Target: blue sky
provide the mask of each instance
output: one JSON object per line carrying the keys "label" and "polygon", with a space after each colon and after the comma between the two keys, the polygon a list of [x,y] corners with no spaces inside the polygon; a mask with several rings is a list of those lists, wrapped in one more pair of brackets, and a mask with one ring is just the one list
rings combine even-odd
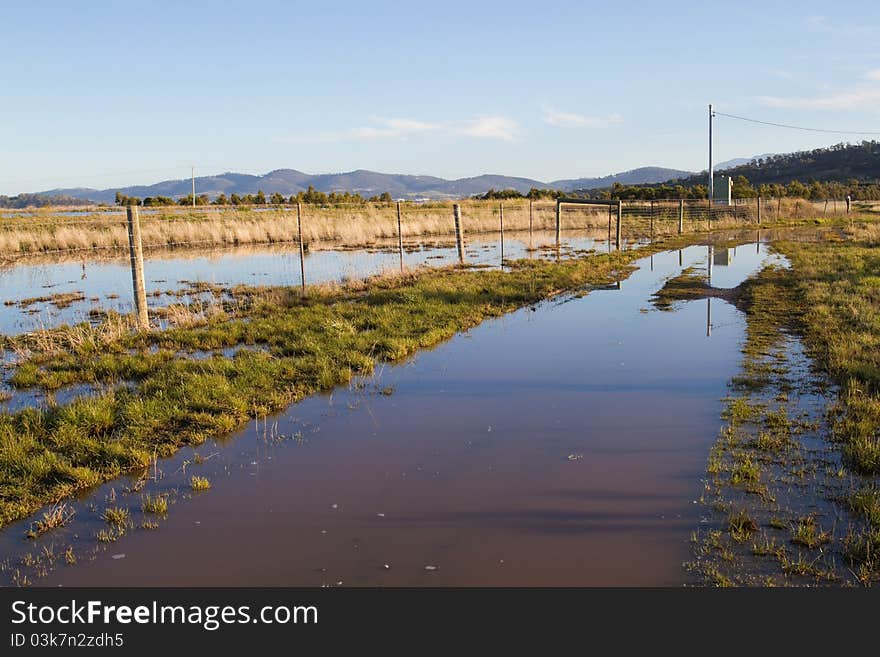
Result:
{"label": "blue sky", "polygon": [[[489,172],[542,179],[602,175],[647,164],[697,170],[706,168],[706,103],[713,102],[720,111],[779,122],[844,130],[880,131],[880,11],[876,2],[611,2],[284,2],[242,3],[4,2],[1,14],[5,27],[0,45],[0,194],[77,186],[104,188],[188,176],[191,163],[200,175],[232,170],[259,174],[285,166],[313,173],[359,169],[459,177]],[[785,130],[716,119],[716,160],[809,148],[859,138]]]}

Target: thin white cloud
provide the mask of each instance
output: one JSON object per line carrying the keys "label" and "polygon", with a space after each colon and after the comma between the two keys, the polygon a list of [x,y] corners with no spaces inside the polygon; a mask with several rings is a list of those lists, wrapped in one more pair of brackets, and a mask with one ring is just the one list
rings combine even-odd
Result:
{"label": "thin white cloud", "polygon": [[871,70],[866,72],[864,77],[868,80],[880,82],[880,69]]}
{"label": "thin white cloud", "polygon": [[274,141],[292,144],[309,144],[396,139],[405,139],[411,136],[431,134],[451,136],[455,135],[506,141],[513,141],[517,139],[520,131],[518,123],[512,118],[501,116],[487,116],[460,121],[430,122],[406,118],[371,117],[369,124],[344,130],[306,133],[280,138]]}
{"label": "thin white cloud", "polygon": [[794,97],[760,96],[756,99],[763,105],[776,108],[799,109],[840,110],[875,109],[880,103],[880,85],[861,85],[851,89],[827,93],[809,97]]}
{"label": "thin white cloud", "polygon": [[609,125],[621,123],[623,119],[622,116],[616,113],[605,116],[594,116],[586,115],[570,112],[559,111],[549,106],[543,106],[543,119],[546,124],[560,127],[589,128],[603,127]]}
{"label": "thin white cloud", "polygon": [[829,21],[827,17],[823,15],[813,15],[806,18],[806,24],[814,31],[830,34],[846,36],[863,35],[871,34],[878,31],[878,26],[870,24],[857,24],[838,22],[833,23]]}
{"label": "thin white cloud", "polygon": [[458,134],[485,139],[495,139],[505,141],[515,141],[519,135],[519,126],[517,122],[509,117],[499,116],[489,116],[468,120],[452,128]]}

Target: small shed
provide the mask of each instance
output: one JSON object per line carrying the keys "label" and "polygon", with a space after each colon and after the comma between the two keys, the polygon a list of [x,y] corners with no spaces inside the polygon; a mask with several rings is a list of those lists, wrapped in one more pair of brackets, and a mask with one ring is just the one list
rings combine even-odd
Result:
{"label": "small shed", "polygon": [[733,180],[729,175],[722,174],[714,177],[714,183],[712,203],[718,205],[730,205],[732,201],[732,196]]}

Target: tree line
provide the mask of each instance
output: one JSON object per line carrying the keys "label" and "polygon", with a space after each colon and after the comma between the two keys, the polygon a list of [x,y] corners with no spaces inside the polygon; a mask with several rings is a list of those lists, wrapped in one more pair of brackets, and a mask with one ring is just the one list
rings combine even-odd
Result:
{"label": "tree line", "polygon": [[[765,198],[800,198],[810,200],[845,199],[848,195],[857,200],[880,200],[880,183],[872,182],[864,182],[854,179],[847,182],[830,181],[826,182],[812,181],[805,183],[795,180],[786,184],[776,183],[753,184],[743,174],[733,178],[732,197],[739,199],[760,197]],[[695,184],[690,186],[665,184],[653,186],[639,185],[624,185],[616,182],[612,187],[604,190],[581,191],[580,195],[595,198],[631,200],[682,199],[708,199],[708,190],[706,184]]]}
{"label": "tree line", "polygon": [[[255,194],[247,194],[241,195],[233,193],[228,196],[224,193],[220,193],[212,201],[207,194],[196,195],[195,206],[237,206],[302,204],[328,205],[379,203],[394,203],[392,195],[388,192],[366,198],[359,193],[343,192],[333,192],[327,193],[319,191],[310,185],[307,189],[289,197],[276,192],[267,197],[261,189]],[[142,198],[126,195],[118,191],[115,196],[115,204],[122,206],[130,205],[155,206],[193,206],[193,198],[191,194],[176,199],[164,196],[153,196]]]}
{"label": "tree line", "polygon": [[484,194],[480,194],[473,196],[474,199],[481,200],[495,200],[518,199],[526,198],[531,200],[548,199],[553,199],[565,197],[566,193],[560,190],[535,188],[533,187],[525,194],[520,193],[517,189],[510,189],[496,190],[491,188]]}

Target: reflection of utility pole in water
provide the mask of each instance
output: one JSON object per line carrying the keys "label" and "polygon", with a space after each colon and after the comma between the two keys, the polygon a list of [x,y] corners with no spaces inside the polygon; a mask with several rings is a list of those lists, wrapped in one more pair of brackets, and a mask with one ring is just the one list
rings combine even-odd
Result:
{"label": "reflection of utility pole in water", "polygon": [[682,266],[683,264],[683,253],[681,249],[678,250],[679,260],[679,266]]}
{"label": "reflection of utility pole in water", "polygon": [[654,272],[653,271],[654,269],[654,259],[653,254],[651,254],[650,259],[650,271]]}
{"label": "reflection of utility pole in water", "polygon": [[[712,245],[708,245],[708,283],[711,288],[712,282],[712,273],[714,254],[714,249]],[[707,299],[707,316],[706,333],[707,337],[711,337],[712,324],[711,317],[711,295]]]}
{"label": "reflection of utility pole in water", "polygon": [[757,229],[756,234],[756,253],[760,255],[760,245],[761,231]]}
{"label": "reflection of utility pole in water", "polygon": [[707,337],[711,337],[712,324],[711,321],[711,297],[707,297],[707,314],[706,333]]}

